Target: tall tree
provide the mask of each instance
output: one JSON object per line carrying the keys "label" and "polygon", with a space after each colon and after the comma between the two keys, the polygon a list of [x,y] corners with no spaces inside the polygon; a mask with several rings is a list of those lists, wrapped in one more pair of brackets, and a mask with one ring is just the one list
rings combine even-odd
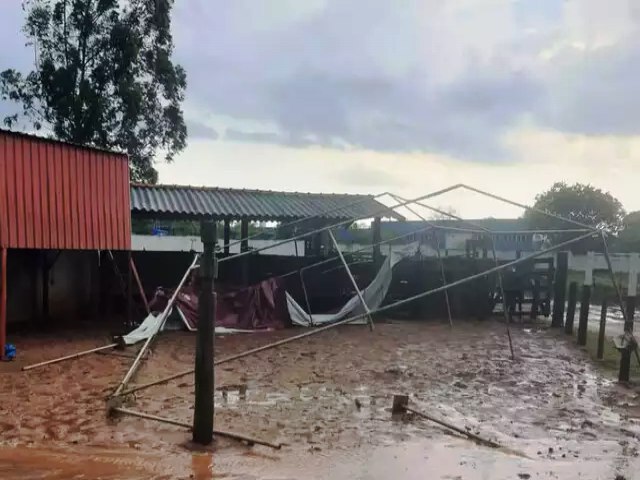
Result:
{"label": "tall tree", "polygon": [[636,211],[628,214],[624,220],[624,228],[620,233],[614,244],[616,250],[624,252],[640,252],[640,211]]}
{"label": "tall tree", "polygon": [[[569,185],[563,182],[559,182],[552,185],[550,189],[536,196],[535,207],[544,211],[616,234],[623,228],[625,215],[625,211],[621,203],[609,193],[593,186],[579,183]],[[580,228],[576,225],[535,212],[527,211],[525,215],[531,229],[563,229]],[[595,248],[597,240],[582,241],[573,251]],[[566,240],[576,235],[563,234],[554,236],[555,241]]]}
{"label": "tall tree", "polygon": [[23,4],[26,20],[23,30],[30,45],[35,49],[36,59],[34,70],[25,75],[13,69],[0,72],[0,98],[20,103],[21,111],[4,119],[4,124],[10,128],[18,127],[21,120],[32,128],[49,130],[54,138],[75,143],[124,151],[130,156],[131,180],[152,183],[157,182],[157,173],[153,165],[155,154],[162,153],[168,162],[186,146],[187,132],[181,108],[186,86],[186,74],[182,67],[172,62],[173,44],[170,15],[174,0],[25,0]]}

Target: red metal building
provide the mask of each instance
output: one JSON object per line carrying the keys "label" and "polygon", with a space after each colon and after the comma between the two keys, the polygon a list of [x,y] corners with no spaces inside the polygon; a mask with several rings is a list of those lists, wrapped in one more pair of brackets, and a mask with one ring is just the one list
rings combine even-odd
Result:
{"label": "red metal building", "polygon": [[3,355],[6,335],[7,249],[76,250],[130,250],[131,232],[130,197],[128,161],[126,155],[64,143],[24,134],[0,130],[0,355]]}

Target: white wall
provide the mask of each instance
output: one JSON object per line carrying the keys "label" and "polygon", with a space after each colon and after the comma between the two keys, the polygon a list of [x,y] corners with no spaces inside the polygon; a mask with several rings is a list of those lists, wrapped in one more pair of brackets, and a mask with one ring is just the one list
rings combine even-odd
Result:
{"label": "white wall", "polygon": [[[132,235],[132,251],[175,251],[179,252],[190,251],[202,252],[203,247],[199,236],[162,236],[140,235]],[[268,255],[296,256],[296,251],[294,241],[286,244],[267,249],[259,253]],[[269,246],[277,242],[273,240],[249,240],[249,246],[253,249],[257,249]],[[240,253],[240,243],[234,244],[235,240],[231,240],[230,253]],[[296,242],[298,246],[298,255],[303,256],[305,252],[304,241],[300,240]],[[224,243],[224,239],[218,239],[218,245],[222,251]]]}

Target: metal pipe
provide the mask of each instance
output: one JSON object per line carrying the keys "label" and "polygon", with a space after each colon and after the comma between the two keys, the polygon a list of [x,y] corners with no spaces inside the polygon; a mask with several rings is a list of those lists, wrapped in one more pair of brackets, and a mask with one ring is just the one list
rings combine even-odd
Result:
{"label": "metal pipe", "polygon": [[[144,419],[151,420],[185,428],[192,430],[192,426],[188,423],[173,419],[161,417],[120,407],[116,407],[111,410],[115,412]],[[267,446],[274,449],[281,449],[281,444],[275,444],[265,441],[256,439],[243,435],[221,430],[213,429],[212,431],[214,435],[216,435],[233,439],[246,442],[251,445],[256,444]]]}
{"label": "metal pipe", "polygon": [[[316,218],[331,213],[339,211],[346,208],[361,204],[388,194],[388,192],[384,192],[379,194],[357,200],[344,205],[341,205],[327,209],[317,213],[314,215],[298,219],[281,225],[280,228],[285,227],[289,227],[301,223],[303,223],[311,219]],[[256,233],[243,237],[233,242],[227,243],[223,245],[223,248],[229,248],[246,240],[247,241],[260,235],[260,231]]]}
{"label": "metal pipe", "polygon": [[328,233],[333,243],[336,248],[341,261],[350,280],[355,289],[361,304],[364,310],[367,315],[370,331],[373,331],[374,327],[370,309],[369,308],[365,301],[361,291],[354,278],[340,249],[336,239],[331,230],[329,230]]}
{"label": "metal pipe", "polygon": [[454,185],[425,195],[424,195],[410,201],[396,205],[392,207],[387,207],[376,212],[363,216],[354,217],[350,219],[338,222],[331,225],[316,229],[312,231],[294,236],[264,247],[259,248],[221,259],[219,263],[225,262],[230,260],[239,258],[244,256],[258,253],[262,251],[274,248],[278,246],[282,245],[326,231],[344,225],[366,218],[370,218],[377,215],[381,215],[390,210],[394,210],[398,208],[417,201],[438,196],[461,187],[458,185]]}
{"label": "metal pipe", "polygon": [[[593,235],[591,231],[589,233],[583,235],[521,258],[490,269],[485,271],[453,282],[444,286],[429,290],[381,307],[370,313],[374,314],[382,313],[425,297],[478,279],[484,276],[507,269],[519,264],[563,248]],[[296,335],[259,347],[223,358],[214,362],[216,366],[287,344],[358,320],[367,314],[359,314],[343,320]],[[121,396],[126,395],[188,375],[192,374],[195,370],[189,369],[152,382],[134,387],[120,393]]]}
{"label": "metal pipe", "polygon": [[115,348],[119,344],[115,343],[111,343],[113,344],[106,345],[88,350],[79,352],[73,354],[58,358],[22,367],[22,371],[26,371],[34,369],[39,367],[53,364],[77,358],[93,353],[98,352],[109,349]]}
{"label": "metal pipe", "polygon": [[116,396],[126,387],[128,383],[137,371],[140,365],[143,356],[153,340],[162,329],[174,302],[179,292],[187,280],[199,257],[199,254],[196,254],[192,262],[174,292],[161,315],[161,319],[157,331],[149,336],[138,353],[133,363],[123,379],[116,389],[113,395]]}
{"label": "metal pipe", "polygon": [[[446,276],[444,267],[442,259],[440,254],[439,241],[437,234],[436,235],[436,252],[440,267],[443,285],[446,285]],[[453,327],[452,317],[449,297],[448,290],[445,290],[445,299],[448,316],[450,327]],[[431,226],[435,225],[428,221],[423,216],[419,214],[411,207],[407,206],[406,208],[412,213],[425,222]],[[398,201],[405,200],[401,197],[394,194],[390,195]]]}
{"label": "metal pipe", "polygon": [[570,223],[594,231],[600,231],[598,228],[570,219],[548,212],[538,208],[525,205],[485,191],[465,184],[461,184],[460,187],[497,200],[531,211],[534,211],[543,215]]}
{"label": "metal pipe", "polygon": [[133,275],[136,282],[142,299],[146,310],[147,314],[151,313],[147,297],[144,290],[133,258],[131,257],[130,262]]}

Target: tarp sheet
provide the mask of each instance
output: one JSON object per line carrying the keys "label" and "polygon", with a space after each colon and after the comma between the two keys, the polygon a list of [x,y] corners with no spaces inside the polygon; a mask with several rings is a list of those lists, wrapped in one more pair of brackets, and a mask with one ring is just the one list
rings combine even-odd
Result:
{"label": "tarp sheet", "polygon": [[[349,300],[338,312],[331,314],[310,314],[305,311],[303,307],[298,304],[292,296],[287,293],[286,298],[289,315],[293,324],[307,327],[315,325],[325,325],[365,313],[364,308],[357,294],[353,295]],[[408,250],[400,252],[393,252],[386,258],[376,276],[370,284],[360,291],[370,311],[379,308],[386,296],[391,283],[393,267],[396,264],[403,258],[409,254]],[[362,324],[368,322],[368,318],[364,317],[353,322],[355,324]]]}
{"label": "tarp sheet", "polygon": [[[241,289],[228,292],[214,292],[216,300],[215,326],[241,330],[253,330],[276,329],[284,328],[290,325],[287,310],[284,283],[280,278],[270,278],[251,286]],[[178,310],[190,330],[197,329],[199,289],[196,281],[186,286],[178,293],[173,307]],[[169,290],[158,289],[149,306],[153,312],[160,312],[164,310],[173,292]]]}

